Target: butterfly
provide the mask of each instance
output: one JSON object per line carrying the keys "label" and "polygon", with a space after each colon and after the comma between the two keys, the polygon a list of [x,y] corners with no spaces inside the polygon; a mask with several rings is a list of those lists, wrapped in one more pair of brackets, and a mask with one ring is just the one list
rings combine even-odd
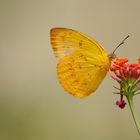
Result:
{"label": "butterfly", "polygon": [[51,43],[54,53],[57,58],[59,58],[59,62],[57,65],[57,73],[60,83],[67,92],[73,95],[78,97],[83,98],[87,96],[96,91],[96,90],[99,86],[103,80],[107,73],[111,64],[112,59],[115,57],[114,53],[117,48],[122,44],[123,44],[125,39],[119,44],[111,55],[108,55],[104,48],[103,48],[96,41],[85,35],[79,32],[72,29],[64,28],[52,28],[50,31],[50,35]]}

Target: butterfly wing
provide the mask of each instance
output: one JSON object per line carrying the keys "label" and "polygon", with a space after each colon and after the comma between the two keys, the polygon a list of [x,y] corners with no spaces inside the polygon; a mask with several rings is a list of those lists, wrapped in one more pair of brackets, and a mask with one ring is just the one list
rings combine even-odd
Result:
{"label": "butterfly wing", "polygon": [[97,42],[82,34],[76,31],[70,29],[62,28],[53,28],[51,31],[51,42],[55,55],[60,58],[60,60],[57,66],[57,68],[58,78],[61,84],[64,88],[67,91],[73,95],[77,96],[82,98],[83,97],[87,96],[96,90],[99,85],[104,78],[108,70],[110,65],[110,61],[105,51]]}
{"label": "butterfly wing", "polygon": [[80,33],[71,29],[63,28],[55,28],[51,29],[51,41],[52,47],[56,56],[57,57],[61,58],[66,55],[73,52],[73,51],[81,49],[85,51],[89,51],[97,55],[104,55],[105,50],[95,41],[92,39],[84,35],[81,34],[83,33]]}

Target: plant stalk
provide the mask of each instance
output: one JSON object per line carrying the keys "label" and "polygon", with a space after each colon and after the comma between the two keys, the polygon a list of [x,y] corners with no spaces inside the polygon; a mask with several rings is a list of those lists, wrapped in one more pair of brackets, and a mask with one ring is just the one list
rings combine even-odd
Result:
{"label": "plant stalk", "polygon": [[128,102],[131,112],[132,116],[136,126],[137,130],[140,136],[140,126],[138,118],[137,119],[137,114],[136,114],[133,102],[133,95],[131,94],[130,93],[127,97],[126,95]]}

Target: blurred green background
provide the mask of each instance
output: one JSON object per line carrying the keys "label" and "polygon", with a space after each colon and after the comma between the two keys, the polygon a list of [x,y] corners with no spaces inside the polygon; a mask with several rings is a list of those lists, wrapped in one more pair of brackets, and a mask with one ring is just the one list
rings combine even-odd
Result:
{"label": "blurred green background", "polygon": [[[121,47],[117,52],[118,57],[128,57],[132,63],[138,58],[140,53],[139,43],[140,29],[139,31],[140,21],[140,0],[80,0],[0,0],[0,140],[106,140],[104,139],[111,140],[138,140],[139,137],[133,121],[128,106],[122,110],[117,107],[114,102],[120,97],[111,93],[116,90],[112,86],[117,84],[107,75],[100,87],[94,94],[84,99],[80,99],[67,94],[60,85],[57,79],[56,70],[57,61],[53,53],[50,43],[50,39],[49,32],[52,27],[63,27],[72,28],[92,37],[103,45],[104,48],[110,53],[115,47],[126,35],[130,34],[131,37],[127,40],[126,44]],[[135,99],[135,105],[140,118],[140,113],[139,104],[140,98],[138,95]]]}

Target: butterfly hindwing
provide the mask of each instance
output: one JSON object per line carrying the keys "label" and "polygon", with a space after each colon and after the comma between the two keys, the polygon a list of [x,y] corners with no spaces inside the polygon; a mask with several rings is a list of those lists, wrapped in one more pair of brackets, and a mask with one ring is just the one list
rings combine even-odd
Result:
{"label": "butterfly hindwing", "polygon": [[83,52],[77,51],[73,53],[63,57],[57,67],[58,74],[58,78],[61,84],[67,92],[71,93],[71,94],[79,97],[82,98],[87,96],[96,90],[99,85],[102,81],[106,74],[108,69],[108,67],[104,65],[99,65],[97,64],[101,62],[88,57],[88,54],[87,54]]}

